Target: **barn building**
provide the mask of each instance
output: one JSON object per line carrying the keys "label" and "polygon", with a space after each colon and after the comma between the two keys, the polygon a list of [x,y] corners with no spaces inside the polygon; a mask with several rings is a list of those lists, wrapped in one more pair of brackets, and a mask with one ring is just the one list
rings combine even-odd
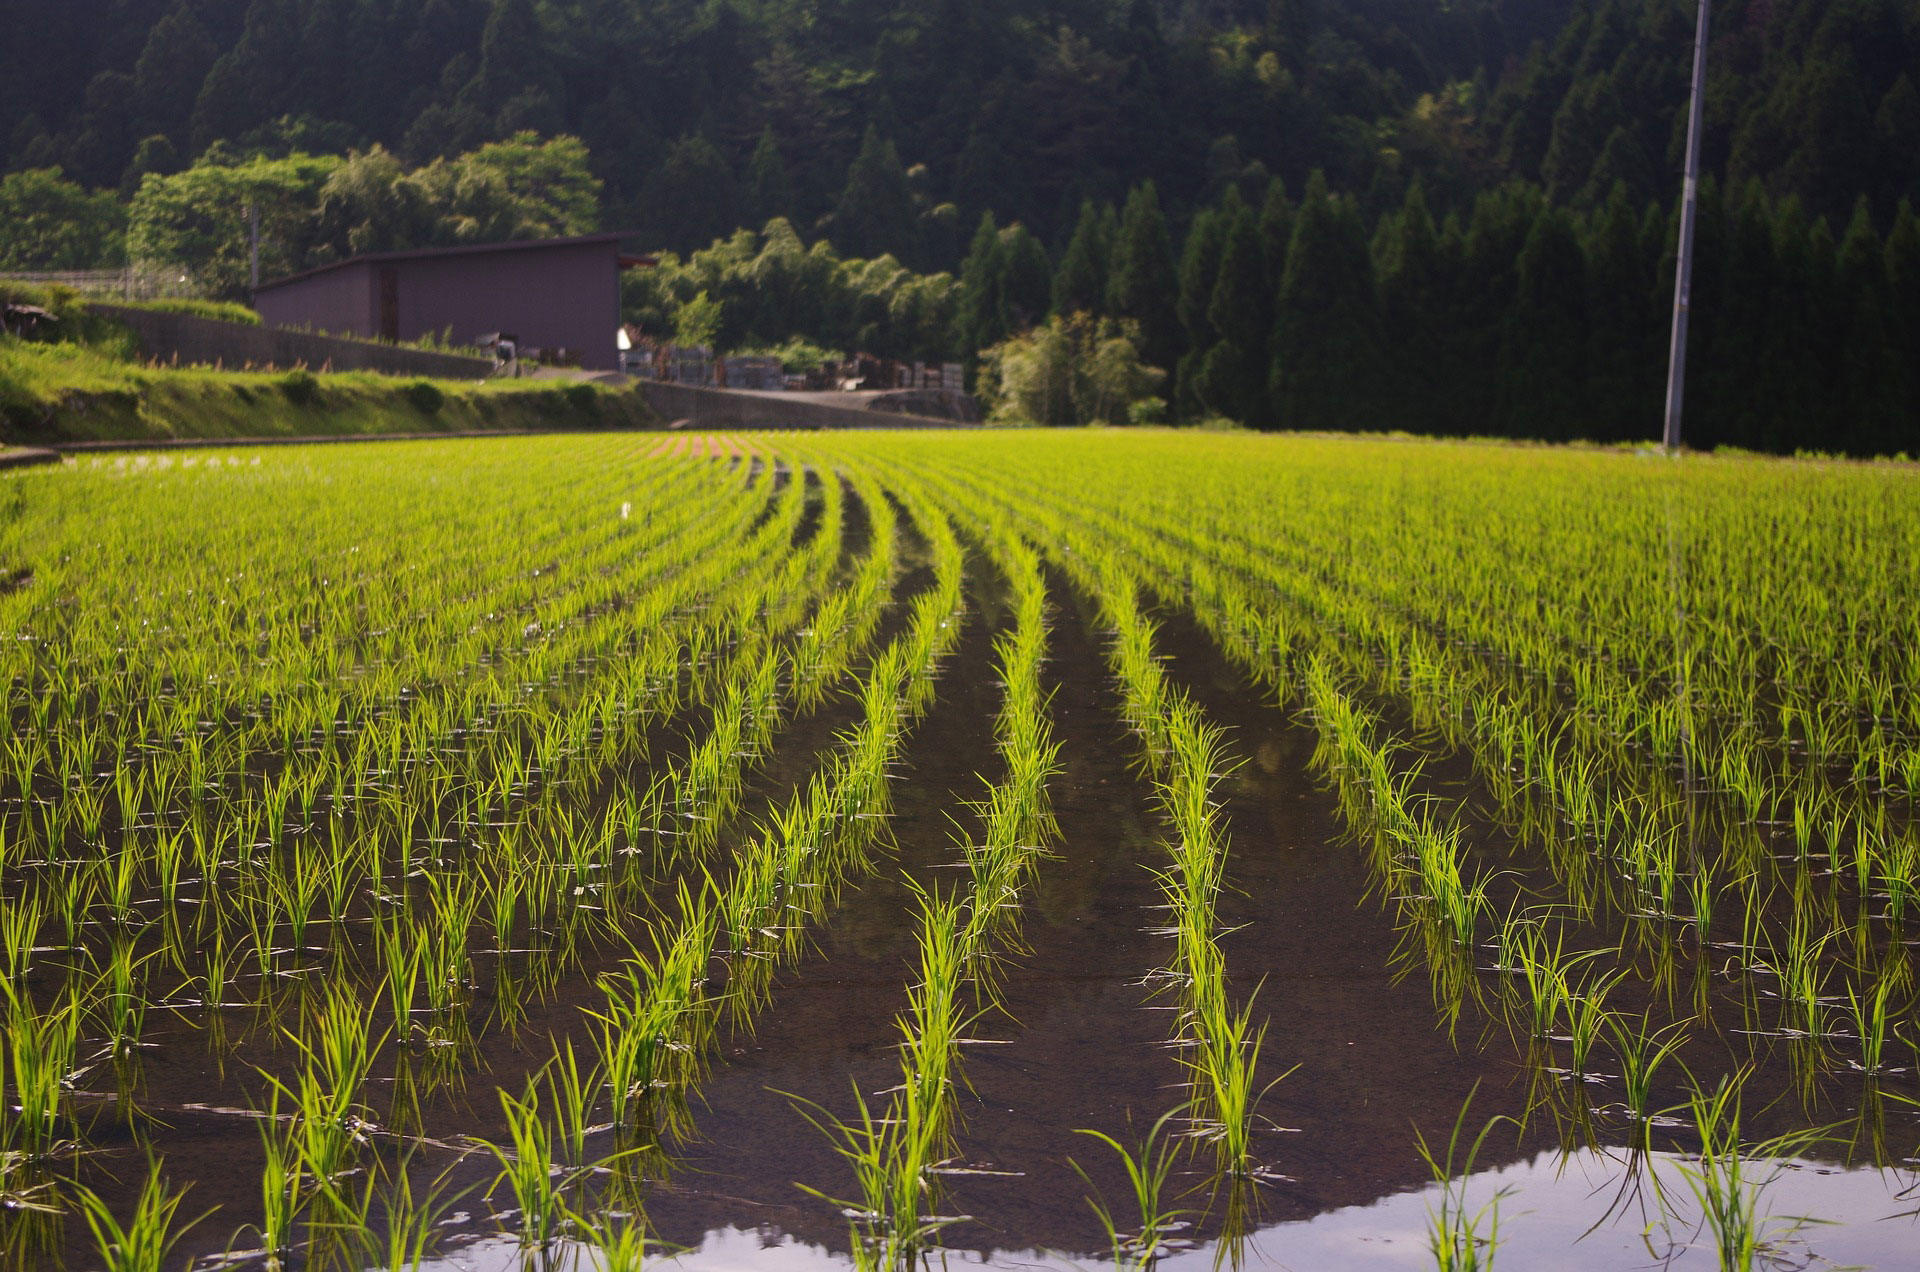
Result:
{"label": "barn building", "polygon": [[620,231],[566,238],[494,243],[365,254],[261,284],[252,297],[264,324],[403,341],[448,335],[457,344],[473,343],[489,332],[511,335],[523,353],[540,350],[558,361],[562,349],[589,370],[618,369],[619,270],[651,262],[620,252]]}

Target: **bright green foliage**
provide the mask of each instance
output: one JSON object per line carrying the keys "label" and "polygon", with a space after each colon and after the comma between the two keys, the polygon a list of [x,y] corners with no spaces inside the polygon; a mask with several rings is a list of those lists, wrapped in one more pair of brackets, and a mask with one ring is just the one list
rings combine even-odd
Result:
{"label": "bright green foliage", "polygon": [[195,282],[210,294],[225,300],[245,296],[249,281],[248,208],[255,208],[260,222],[262,279],[291,272],[301,258],[310,210],[326,180],[340,165],[340,159],[297,155],[279,160],[259,158],[232,164],[204,161],[174,176],[150,175],[144,179],[130,209],[127,248],[129,259],[158,267],[192,268]]}
{"label": "bright green foliage", "polygon": [[125,255],[120,244],[126,212],[109,191],[89,192],[63,176],[59,167],[12,172],[0,178],[0,270],[21,271],[79,270],[115,264]]}
{"label": "bright green foliage", "polygon": [[992,422],[1010,425],[1130,424],[1158,411],[1153,393],[1163,375],[1140,362],[1137,329],[1130,323],[1076,313],[1066,318],[1057,318],[984,351],[978,390]]}
{"label": "bright green foliage", "polygon": [[[827,933],[855,881],[896,868],[887,827],[945,674],[974,657],[992,696],[991,758],[894,916],[912,932],[890,1042],[813,1115],[839,1155],[806,1189],[838,1202],[863,1266],[910,1266],[957,1224],[948,1179],[966,1170],[973,1045],[1022,1039],[1010,1003],[1027,921],[1078,847],[1054,801],[1080,740],[1052,718],[1067,622],[1085,623],[1151,828],[1129,869],[1159,904],[1142,973],[1179,1115],[1124,1162],[1132,1206],[1100,1211],[1119,1263],[1146,1264],[1174,1239],[1169,1205],[1276,1184],[1295,1150],[1266,1121],[1304,1072],[1328,1071],[1281,984],[1255,985],[1227,912],[1255,835],[1234,800],[1244,757],[1179,651],[1210,640],[1226,685],[1299,722],[1343,833],[1299,846],[1314,869],[1348,852],[1372,887],[1356,924],[1384,916],[1462,1047],[1511,1048],[1540,1130],[1660,1158],[1695,1058],[1767,1065],[1769,1119],[1816,1121],[1859,1106],[1861,1156],[1904,1156],[1867,1136],[1875,1101],[1905,1094],[1912,981],[1904,927],[1920,905],[1920,707],[1904,689],[1919,677],[1920,499],[1907,468],[1548,448],[1216,434],[906,431],[718,437],[657,434],[103,455],[7,477],[0,657],[14,722],[0,757],[1,1192],[40,1205],[42,1179],[123,1133],[99,1108],[137,1099],[156,1035],[209,1048],[204,1109],[261,1113],[258,1239],[269,1259],[321,1251],[412,1268],[434,1242],[435,1195],[408,1166],[472,1170],[476,1142],[442,1138],[453,1099],[498,1159],[498,1225],[530,1249],[602,1239],[616,1269],[644,1254],[643,1202],[702,1116],[702,1088]],[[1711,1235],[1735,1268],[1768,1237],[1733,1084],[1695,1093],[1681,1135]],[[1456,1267],[1487,1266],[1497,1232],[1457,1178],[1474,1156],[1463,1114],[1446,1153],[1408,1132],[1402,1160],[1435,1167],[1434,1254]],[[179,1203],[155,1175],[118,1219],[63,1183],[101,1247],[46,1256],[143,1272],[165,1254]],[[838,726],[770,782],[799,722],[827,710]],[[1261,921],[1301,902],[1283,891],[1260,896]],[[1200,1185],[1169,1201],[1170,1163]],[[140,1133],[164,1148],[177,1131],[155,1118]]]}

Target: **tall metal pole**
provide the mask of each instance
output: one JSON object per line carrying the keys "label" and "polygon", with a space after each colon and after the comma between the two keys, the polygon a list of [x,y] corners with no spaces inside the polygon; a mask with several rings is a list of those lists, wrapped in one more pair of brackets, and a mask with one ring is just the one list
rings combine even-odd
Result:
{"label": "tall metal pole", "polygon": [[1698,179],[1706,53],[1709,24],[1710,0],[1699,0],[1679,238],[1663,444],[1670,453],[1680,446]]}

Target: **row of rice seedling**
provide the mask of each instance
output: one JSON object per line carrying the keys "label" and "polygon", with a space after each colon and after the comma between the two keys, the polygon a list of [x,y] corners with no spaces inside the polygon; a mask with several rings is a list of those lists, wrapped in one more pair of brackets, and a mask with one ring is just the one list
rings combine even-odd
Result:
{"label": "row of rice seedling", "polygon": [[767,1002],[775,969],[802,952],[808,926],[828,915],[848,874],[868,868],[870,850],[883,834],[889,807],[889,773],[910,726],[929,706],[933,674],[958,634],[962,554],[941,514],[909,502],[909,513],[933,547],[935,584],[912,601],[907,629],[874,659],[858,691],[862,714],[828,761],[791,800],[769,812],[766,825],[736,850],[728,877],[681,884],[676,919],[655,936],[652,952],[635,948],[618,971],[600,977],[605,1009],[592,1012],[601,1056],[594,1076],[566,1097],[567,1124],[586,1124],[585,1111],[604,1089],[618,1153],[652,1155],[688,1127],[688,1099],[705,1071],[718,1030],[730,1023],[739,1028]]}
{"label": "row of rice seedling", "polygon": [[1113,633],[1109,662],[1123,692],[1125,719],[1137,737],[1163,813],[1173,833],[1167,842],[1171,865],[1155,869],[1166,898],[1175,957],[1159,979],[1177,995],[1176,1042],[1188,1077],[1190,1136],[1212,1149],[1221,1179],[1246,1182],[1268,1173],[1253,1151],[1257,1105],[1278,1078],[1261,1087],[1257,1081],[1266,1027],[1256,1023],[1253,994],[1236,1007],[1227,990],[1228,971],[1216,912],[1230,846],[1219,816],[1216,787],[1229,771],[1223,736],[1196,704],[1169,683],[1154,653],[1154,625],[1139,608],[1137,577],[1111,543],[1080,536],[1041,505],[1013,506],[950,471],[944,473],[965,499],[999,509],[1011,523],[1061,551],[1054,561],[1097,602]]}
{"label": "row of rice seedling", "polygon": [[941,1182],[957,1143],[957,1088],[964,1078],[959,1056],[968,1031],[997,1000],[998,971],[1015,950],[1022,893],[1054,831],[1046,785],[1058,769],[1040,673],[1046,650],[1046,589],[1037,554],[1024,542],[993,525],[974,526],[1010,585],[1013,624],[994,641],[1004,695],[996,724],[996,748],[1007,769],[978,803],[980,837],[958,841],[966,882],[953,890],[931,891],[915,886],[919,959],[906,1010],[899,1016],[901,1079],[877,1106],[856,1088],[854,1117],[843,1119],[821,1107],[807,1113],[853,1169],[858,1197],[834,1201],[850,1219],[856,1266],[880,1268],[910,1267],[958,1216],[941,1214]]}
{"label": "row of rice seedling", "polygon": [[[1641,1139],[1660,1121],[1655,1082],[1690,1034],[1682,1018],[1667,1025],[1622,1003],[1673,991],[1676,955],[1692,954],[1695,1021],[1712,1033],[1732,992],[1745,1029],[1721,1033],[1736,1051],[1786,1042],[1804,1100],[1818,1101],[1816,1082],[1851,1073],[1861,1088],[1861,1149],[1891,1161],[1879,1135],[1888,1037],[1899,1038],[1914,1003],[1908,943],[1901,928],[1913,810],[1884,763],[1868,781],[1850,783],[1838,770],[1727,760],[1750,749],[1701,741],[1699,729],[1662,750],[1644,740],[1664,727],[1659,718],[1619,731],[1620,699],[1576,698],[1569,683],[1592,669],[1572,660],[1543,676],[1516,658],[1492,658],[1465,640],[1430,637],[1435,626],[1360,591],[1329,586],[1328,575],[1369,558],[1325,548],[1347,529],[1323,511],[1312,520],[1323,539],[1290,545],[1245,527],[1272,526],[1271,511],[1211,497],[1218,471],[1161,456],[1191,484],[1120,464],[1104,471],[1073,456],[1048,465],[1042,441],[1013,457],[955,445],[922,459],[967,485],[969,497],[1038,520],[1075,555],[1122,554],[1168,603],[1189,607],[1228,652],[1287,700],[1325,704],[1336,673],[1428,732],[1418,743],[1363,746],[1384,809],[1399,806],[1403,836],[1441,850],[1402,856],[1418,886],[1387,887],[1387,894],[1446,921],[1417,923],[1409,930],[1454,935],[1426,948],[1444,1016],[1476,997],[1499,1006],[1558,1101],[1571,1096],[1576,1133],[1590,1136],[1588,1084],[1619,1084],[1618,1111]],[[1494,796],[1498,822],[1547,861],[1564,900],[1556,906],[1526,900],[1502,913],[1491,896],[1492,875],[1464,870],[1459,822],[1433,818],[1440,805],[1419,792],[1419,755],[1436,737],[1445,750],[1467,754]],[[1479,994],[1474,934],[1491,941],[1495,996]],[[1790,853],[1774,848],[1786,830],[1768,811],[1799,806]],[[1587,948],[1593,923],[1616,925],[1621,945]],[[1590,1059],[1600,1046],[1613,1053],[1619,1074],[1600,1075]],[[1721,756],[1718,787],[1699,768],[1714,745]],[[1375,824],[1362,801],[1349,800],[1356,829]],[[1752,783],[1789,783],[1788,793],[1753,797]],[[1627,941],[1653,960],[1651,970],[1624,957]],[[1858,834],[1840,808],[1866,808]],[[1900,589],[1899,574],[1874,586]]]}
{"label": "row of rice seedling", "polygon": [[[366,834],[379,828],[377,819],[360,818],[345,835],[339,817],[332,820],[329,841],[334,851],[321,869],[316,857],[321,848],[302,841],[295,827],[291,872],[241,858],[241,870],[256,869],[257,900],[270,910],[284,904],[286,913],[266,918],[255,941],[259,951],[271,950],[281,930],[292,930],[295,946],[300,945],[299,929],[322,892],[352,896],[364,887],[376,897],[387,896],[387,902],[373,910],[371,920],[376,935],[396,1024],[403,1025],[412,1015],[415,990],[423,986],[437,1009],[435,1019],[443,1017],[449,988],[457,995],[470,976],[469,936],[483,890],[459,874],[446,872],[430,858],[414,858],[416,831],[397,815],[391,824],[401,868],[395,876],[378,843],[367,841]],[[729,661],[743,670],[720,678],[734,689],[725,693],[716,719],[727,720],[727,708],[743,704],[739,689],[745,686],[753,703],[766,703],[770,669],[778,672],[779,650],[765,645],[796,624],[808,600],[837,565],[839,553],[837,520],[813,540],[807,555],[788,558],[781,569],[770,569],[764,562],[782,559],[767,548],[791,535],[799,507],[797,495],[789,495],[783,505],[792,516],[778,516],[765,523],[764,542],[748,535],[741,546],[727,543],[728,554],[706,566],[706,579],[690,596],[729,596],[723,585],[734,579],[749,579],[755,590],[735,594],[765,598],[726,602],[737,614],[734,625],[755,635],[755,650]],[[811,656],[809,678],[814,685],[829,684],[864,641],[884,600],[883,583],[889,576],[893,537],[889,526],[874,539],[877,546],[862,569],[858,606],[850,609],[843,604],[836,610],[848,627]],[[293,1147],[269,1154],[270,1160],[295,1163],[292,1171],[314,1189],[314,1181],[333,1178],[343,1147],[337,1131],[351,1120],[328,1104],[319,1112],[296,1116],[293,1125],[312,1129],[300,1132]],[[514,857],[492,861],[490,905],[498,915],[496,937],[503,953],[510,943],[515,889],[528,886],[530,876],[538,874],[524,857],[527,840],[502,833],[496,842]],[[545,829],[559,845],[580,839],[563,802],[549,800],[525,805],[517,816],[517,830]],[[357,1105],[357,1083],[319,1083],[304,1077],[287,1091],[304,1108],[313,1109],[319,1092],[355,1108],[353,1119],[371,1126],[370,1112]],[[563,739],[537,766],[551,774],[570,761],[577,768],[591,760],[565,745],[564,731],[550,726],[546,735]],[[207,981],[221,989],[207,996],[214,1008],[221,1004],[229,978],[220,967],[207,968]],[[396,815],[405,808],[443,807],[446,799],[422,801],[416,792],[394,801]],[[752,754],[735,734],[723,760],[734,769]],[[287,1033],[296,1050],[314,1055],[305,1025]],[[605,824],[631,827],[639,823],[631,811],[619,816],[616,809]],[[117,860],[116,871],[123,877],[140,858],[124,851]],[[25,958],[32,950],[31,934],[9,944]],[[352,877],[345,888],[329,882],[344,872],[350,875],[364,867],[366,874]],[[671,622],[659,641],[684,638],[685,627],[675,631]],[[29,933],[38,928],[37,921],[10,924],[18,932]],[[531,897],[522,897],[530,921],[539,919]],[[578,894],[584,887],[575,873],[572,887],[558,890]],[[425,866],[424,887],[409,881]],[[759,746],[765,743],[765,727],[754,725]],[[495,814],[491,829],[508,830]],[[425,942],[409,939],[409,935],[426,932]],[[348,860],[343,845],[357,841]],[[340,1013],[323,1013],[321,1019],[334,1020]],[[594,862],[595,867],[613,865],[609,859]],[[547,789],[558,790],[560,782],[548,782]],[[362,1016],[359,1025],[364,1032],[369,1022]],[[342,917],[337,904],[330,918]],[[131,1000],[143,1006],[145,999],[136,995]],[[215,949],[222,939],[216,925]],[[507,800],[496,805],[504,813]]]}
{"label": "row of rice seedling", "polygon": [[[1595,840],[1610,840],[1623,865],[1622,876],[1634,887],[1627,906],[1642,913],[1653,912],[1669,921],[1636,927],[1638,939],[1668,940],[1681,929],[1667,917],[1688,919],[1704,936],[1722,886],[1713,876],[1711,858],[1702,858],[1698,849],[1701,826],[1683,802],[1669,819],[1656,820],[1649,831],[1645,820],[1660,813],[1635,804],[1623,804],[1592,784],[1593,760],[1572,764],[1556,763],[1552,750],[1492,740],[1503,752],[1539,755],[1540,762],[1526,764],[1518,788],[1547,790],[1569,813],[1565,820],[1556,814],[1546,833],[1534,836],[1561,849],[1549,855],[1578,911],[1592,914]],[[1403,677],[1397,674],[1398,658],[1389,644],[1384,668],[1365,655],[1368,641],[1352,639],[1370,630],[1391,635],[1399,628],[1381,626],[1393,617],[1374,614],[1349,603],[1346,623],[1332,632],[1310,620],[1269,622],[1256,643],[1269,655],[1263,662],[1299,657],[1298,645],[1318,630],[1322,652],[1388,692],[1400,684],[1418,684],[1424,680],[1460,684],[1450,668],[1446,676],[1436,676],[1433,669],[1440,666],[1438,648],[1427,641],[1423,655],[1417,628],[1407,642],[1412,670]],[[1203,550],[1185,558],[1165,541],[1141,543],[1137,513],[1114,511],[1119,506],[1092,493],[1080,501],[1099,504],[1104,520],[1103,533],[1126,533],[1120,523],[1135,523],[1128,544],[1144,557],[1161,559],[1166,565],[1161,577],[1185,575],[1193,594],[1195,578],[1209,580],[1210,590],[1219,591],[1219,572],[1205,558],[1234,559],[1230,542],[1220,540],[1201,545]],[[1216,631],[1240,632],[1236,639],[1222,642],[1243,655],[1256,644],[1248,629],[1261,626],[1253,617],[1261,607],[1260,600],[1229,586],[1224,589],[1235,599],[1224,614],[1216,610],[1209,621]],[[1297,590],[1311,573],[1288,562],[1276,567],[1241,553],[1250,571],[1281,576]],[[1168,539],[1193,540],[1196,502],[1181,505],[1182,516],[1159,522]],[[1525,729],[1521,721],[1556,718],[1537,701],[1525,706],[1507,707],[1502,717],[1512,729]],[[1415,715],[1439,721],[1485,718],[1485,707],[1473,711],[1458,708]],[[1875,875],[1867,838],[1861,837],[1855,846],[1856,877]],[[1695,837],[1687,868],[1681,869],[1677,844],[1683,827]],[[1452,734],[1456,740],[1488,742],[1484,733],[1461,727]],[[1591,835],[1567,839],[1562,827],[1593,825]],[[1482,745],[1483,772],[1492,769],[1493,746]],[[1732,866],[1736,880],[1750,875],[1736,859]],[[1209,618],[1204,605],[1195,603],[1202,618]],[[1453,661],[1473,672],[1475,663]],[[1320,621],[1337,611],[1321,610]],[[1622,833],[1631,822],[1637,834]],[[1757,895],[1748,887],[1742,899]],[[1602,872],[1600,882],[1607,883],[1611,876]]]}
{"label": "row of rice seedling", "polygon": [[[723,1030],[746,1025],[884,837],[893,765],[958,629],[968,533],[1005,575],[1014,622],[994,646],[1006,692],[995,730],[1006,772],[988,786],[955,889],[924,890],[912,912],[921,953],[900,1028],[902,1081],[832,1126],[859,1179],[855,1243],[863,1261],[898,1264],[938,1239],[942,1160],[961,1144],[962,1044],[1019,947],[1020,909],[1052,833],[1045,790],[1057,760],[1042,685],[1049,567],[1096,604],[1113,635],[1109,661],[1168,832],[1155,871],[1167,909],[1165,969],[1195,1140],[1230,1182],[1262,1177],[1253,1130],[1267,997],[1230,994],[1219,900],[1229,883],[1227,742],[1165,665],[1160,614],[1188,613],[1246,675],[1317,730],[1319,767],[1449,1025],[1479,1013],[1502,1025],[1566,1139],[1697,1145],[1697,1201],[1734,1264],[1758,1245],[1733,1089],[1694,1081],[1701,1063],[1753,1067],[1748,1094],[1789,1082],[1810,1120],[1839,1092],[1858,1110],[1857,1152],[1882,1162],[1906,1155],[1885,1110],[1912,1096],[1914,899],[1920,894],[1920,627],[1911,480],[1894,471],[1340,441],[1097,435],[792,437],[653,459],[628,438],[417,449],[418,466],[350,450],[87,463],[15,478],[0,530],[0,619],[12,725],[0,765],[1,1245],[62,1262],[42,1206],[82,1215],[110,1267],[157,1257],[188,1216],[156,1161],[130,1213],[99,1200],[108,1142],[165,1143],[184,1028],[204,1035],[221,1101],[262,1113],[257,1233],[266,1261],[420,1260],[444,1201],[421,1171],[481,1151],[498,1161],[502,1224],[532,1248],[598,1242],[609,1266],[643,1253],[640,1188],[674,1149]],[[544,1067],[490,1074],[483,1144],[441,1142],[433,1123],[476,1076],[480,1039],[551,1024],[563,985],[596,978],[594,1012],[564,1021]],[[813,775],[742,835],[750,782],[792,721],[852,682],[854,722]],[[895,582],[923,545],[934,581],[889,625]],[[1457,1206],[1435,1248],[1477,1248]]]}

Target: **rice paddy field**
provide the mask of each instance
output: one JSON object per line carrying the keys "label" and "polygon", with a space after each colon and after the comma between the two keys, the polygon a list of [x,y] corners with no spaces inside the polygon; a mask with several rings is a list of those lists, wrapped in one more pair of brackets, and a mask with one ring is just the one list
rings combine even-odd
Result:
{"label": "rice paddy field", "polygon": [[612,435],[104,456],[0,476],[0,631],[10,728],[0,760],[0,1267],[24,1269],[824,1269],[940,1266],[1339,1269],[1920,1267],[1920,983],[1920,472],[1913,467],[1209,433]]}

